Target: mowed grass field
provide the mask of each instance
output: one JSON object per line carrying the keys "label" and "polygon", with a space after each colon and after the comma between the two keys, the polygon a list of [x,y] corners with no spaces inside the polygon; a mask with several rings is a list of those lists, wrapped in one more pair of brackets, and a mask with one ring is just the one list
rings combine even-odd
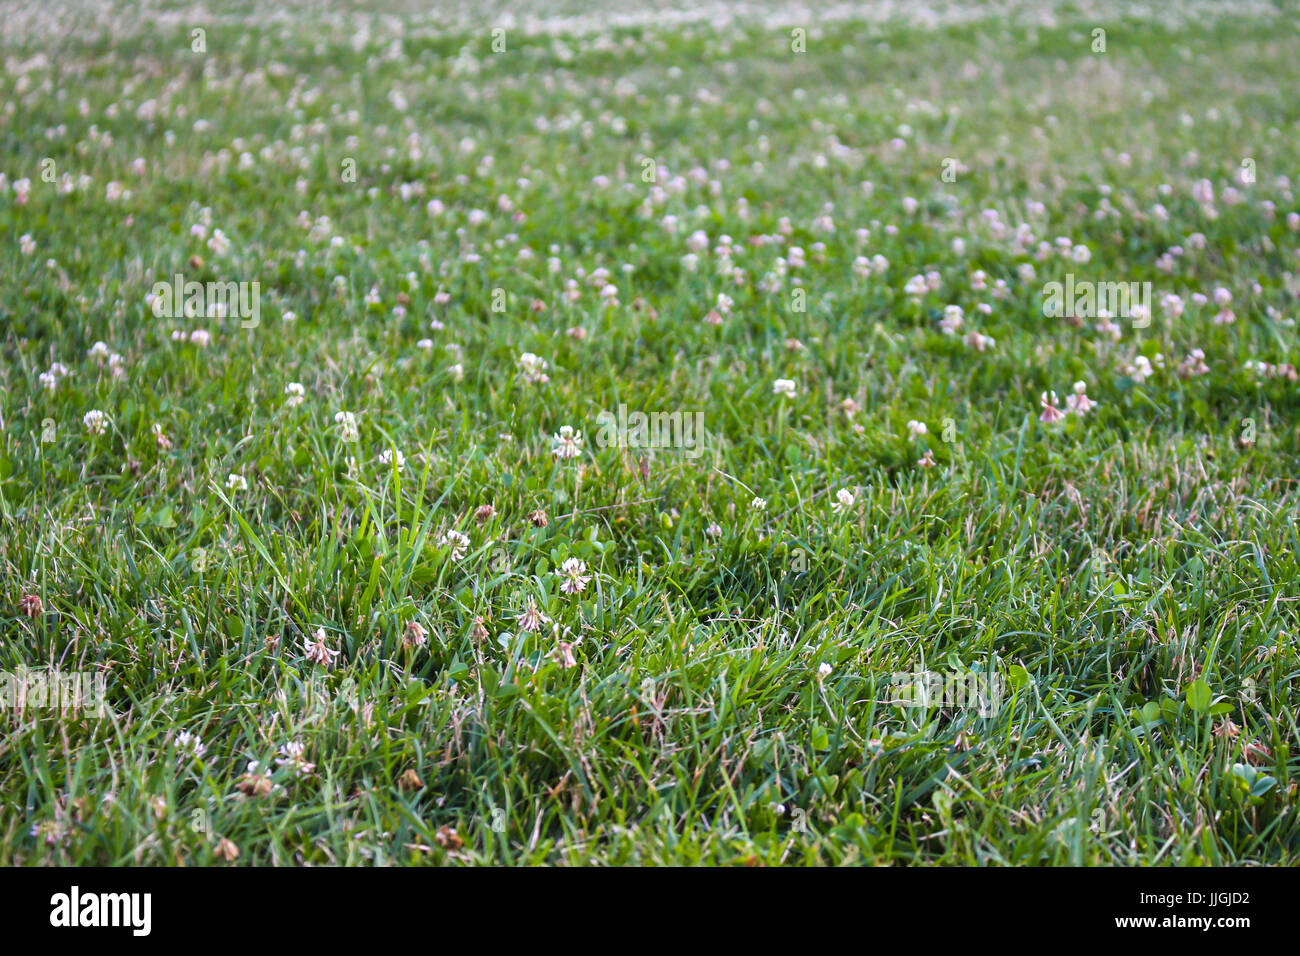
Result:
{"label": "mowed grass field", "polygon": [[[0,87],[0,668],[14,693],[0,716],[0,861],[17,864],[681,864],[1294,865],[1297,861],[1297,559],[1300,69],[1296,4],[947,5],[897,16],[875,3],[818,16],[758,5],[629,17],[616,5],[453,9],[4,4]],[[1050,316],[1045,285],[1150,282],[1150,307]],[[916,673],[979,676],[993,700],[919,700],[908,685]],[[65,673],[102,688],[102,706],[51,707],[40,688]],[[180,282],[236,284],[240,297],[168,302],[161,288]],[[700,427],[637,435],[637,412]]]}

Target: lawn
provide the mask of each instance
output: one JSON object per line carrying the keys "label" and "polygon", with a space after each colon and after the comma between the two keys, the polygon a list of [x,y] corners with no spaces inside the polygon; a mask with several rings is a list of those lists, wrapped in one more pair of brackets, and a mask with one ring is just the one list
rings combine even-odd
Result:
{"label": "lawn", "polygon": [[632,12],[614,0],[509,4],[108,3],[0,3],[0,863],[23,864],[590,864],[1153,865],[1298,864],[1300,358],[1300,8],[1294,3],[856,3],[816,13],[764,2]]}

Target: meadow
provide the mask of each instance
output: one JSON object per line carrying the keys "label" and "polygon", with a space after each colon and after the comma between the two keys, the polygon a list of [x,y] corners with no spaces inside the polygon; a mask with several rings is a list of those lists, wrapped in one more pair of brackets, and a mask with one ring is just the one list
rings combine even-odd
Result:
{"label": "meadow", "polygon": [[0,8],[0,692],[0,862],[9,864],[544,865],[1295,865],[1299,860],[1297,706],[1300,236],[1300,10],[1295,3],[863,3],[804,9],[763,2],[640,10],[606,0],[498,4],[4,3]]}

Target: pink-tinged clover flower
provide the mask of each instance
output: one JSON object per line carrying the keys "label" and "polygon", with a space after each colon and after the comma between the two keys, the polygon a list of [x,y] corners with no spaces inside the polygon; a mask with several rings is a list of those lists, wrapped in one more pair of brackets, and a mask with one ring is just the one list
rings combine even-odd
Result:
{"label": "pink-tinged clover flower", "polygon": [[304,638],[304,645],[305,655],[308,661],[328,667],[332,666],[334,658],[338,656],[340,651],[331,649],[325,644],[326,634],[322,627],[317,629],[312,639]]}
{"label": "pink-tinged clover flower", "polygon": [[1069,411],[1082,416],[1099,404],[1086,395],[1086,382],[1078,381],[1073,384],[1073,393],[1067,397],[1067,406]]}
{"label": "pink-tinged clover flower", "polygon": [[1039,420],[1044,423],[1051,424],[1060,421],[1066,414],[1058,407],[1059,399],[1056,392],[1043,392],[1040,401],[1043,410]]}
{"label": "pink-tinged clover flower", "polygon": [[582,592],[587,587],[591,580],[591,576],[587,574],[587,567],[584,562],[576,558],[568,558],[561,564],[561,574],[564,579],[560,587],[561,591],[567,594],[576,594]]}

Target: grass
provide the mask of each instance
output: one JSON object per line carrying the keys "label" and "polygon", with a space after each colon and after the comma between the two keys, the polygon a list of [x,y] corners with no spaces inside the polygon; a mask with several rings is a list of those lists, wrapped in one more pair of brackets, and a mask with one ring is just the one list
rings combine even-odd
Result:
{"label": "grass", "polygon": [[[1138,17],[1115,5],[1100,24],[1067,7],[1053,19],[954,16],[929,24],[858,15],[806,24],[806,53],[757,7],[732,22],[567,23],[554,35],[503,19],[289,9],[276,19],[232,3],[200,21],[171,6],[71,17],[57,34],[40,9],[8,10],[0,122],[0,665],[102,675],[105,713],[33,707],[0,715],[0,861],[17,864],[825,864],[1156,865],[1297,863],[1297,474],[1296,292],[1300,109],[1294,4],[1242,5],[1218,18],[1190,3]],[[1120,317],[1114,334],[1044,314],[1045,281],[1152,282],[1151,324]],[[178,272],[187,280],[259,283],[260,317],[156,315],[146,296]],[[600,442],[602,412],[702,413],[706,433],[696,448],[628,448]],[[900,704],[897,674],[981,674],[1001,686],[996,708]],[[1043,423],[1039,396],[1079,381],[1097,407]],[[557,457],[563,426],[583,433],[576,457]],[[930,271],[939,287],[909,295],[909,280]],[[955,335],[940,327],[949,304],[964,310]]]}

